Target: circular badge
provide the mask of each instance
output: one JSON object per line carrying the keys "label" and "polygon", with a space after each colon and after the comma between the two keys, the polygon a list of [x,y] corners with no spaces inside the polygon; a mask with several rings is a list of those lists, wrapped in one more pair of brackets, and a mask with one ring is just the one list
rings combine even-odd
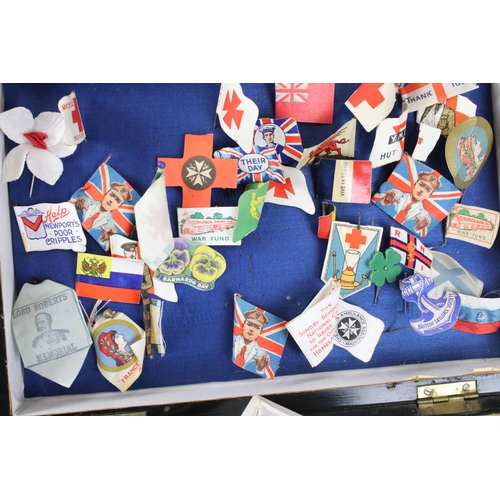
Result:
{"label": "circular badge", "polygon": [[275,124],[265,124],[258,127],[254,135],[254,144],[262,148],[269,148],[271,147],[276,148],[276,145],[286,146],[286,137],[284,132],[281,127]]}
{"label": "circular badge", "polygon": [[216,176],[216,168],[214,163],[209,158],[199,155],[201,156],[195,156],[189,159],[184,163],[181,174],[184,182],[187,186],[194,190],[200,191],[209,187],[214,183]]}
{"label": "circular badge", "polygon": [[260,173],[266,171],[269,167],[269,162],[266,157],[260,154],[251,153],[243,156],[238,161],[238,166],[241,171],[248,173]]}
{"label": "circular badge", "polygon": [[363,315],[354,310],[346,310],[339,313],[337,320],[335,339],[338,344],[345,347],[352,347],[359,344],[363,340],[366,335],[367,329],[367,324]]}
{"label": "circular badge", "polygon": [[92,332],[98,365],[105,371],[116,372],[127,368],[137,361],[137,359],[130,346],[141,339],[141,334],[137,326],[131,320],[115,319],[110,319],[101,323]]}
{"label": "circular badge", "polygon": [[451,130],[446,141],[445,154],[448,167],[454,179],[455,184],[458,188],[463,189],[467,188],[477,177],[487,160],[492,149],[493,137],[492,129],[488,121],[481,117],[473,117],[462,122]]}

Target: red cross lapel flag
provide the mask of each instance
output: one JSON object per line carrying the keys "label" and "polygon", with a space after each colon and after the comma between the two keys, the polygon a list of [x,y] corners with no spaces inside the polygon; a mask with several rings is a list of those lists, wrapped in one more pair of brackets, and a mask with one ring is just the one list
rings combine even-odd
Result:
{"label": "red cross lapel flag", "polygon": [[418,235],[424,236],[446,217],[456,203],[460,200],[462,193],[450,182],[438,172],[415,160],[407,154],[404,154],[401,160],[389,177],[387,182],[383,183],[378,192],[371,198],[374,203],[410,231]]}
{"label": "red cross lapel flag", "polygon": [[390,232],[390,245],[396,252],[402,256],[401,263],[407,267],[413,269],[418,274],[429,277],[431,272],[432,260],[432,254],[421,242],[418,238],[401,228],[396,228],[391,225]]}
{"label": "red cross lapel flag", "polygon": [[404,151],[407,121],[407,113],[403,112],[401,116],[397,118],[389,118],[385,119],[378,125],[374,142],[370,156],[373,168],[385,165],[389,163],[399,161]]}
{"label": "red cross lapel flag", "polygon": [[333,120],[334,90],[334,83],[275,83],[275,90],[276,101],[275,108],[275,118],[282,118],[293,117],[298,122],[331,124]]}
{"label": "red cross lapel flag", "polygon": [[239,294],[234,294],[234,301],[233,350],[232,360],[239,367],[265,378],[273,379],[278,368],[288,335],[285,321],[270,313],[243,300]]}
{"label": "red cross lapel flag", "polygon": [[225,133],[231,138],[246,152],[250,152],[253,145],[254,126],[258,118],[259,111],[257,105],[250,99],[245,96],[239,83],[222,83],[221,87],[216,111],[219,117],[220,124]]}
{"label": "red cross lapel flag", "polygon": [[309,214],[314,214],[316,209],[312,198],[308,189],[306,180],[303,172],[293,167],[282,166],[285,179],[285,183],[280,183],[270,180],[265,201],[270,203],[300,208]]}
{"label": "red cross lapel flag", "polygon": [[64,119],[66,125],[66,129],[63,138],[63,143],[67,145],[77,145],[85,140],[86,136],[76,97],[75,92],[71,92],[68,96],[65,96],[59,100],[58,107]]}
{"label": "red cross lapel flag", "polygon": [[413,152],[412,157],[417,160],[426,161],[428,156],[433,150],[438,141],[442,131],[438,128],[430,126],[422,122],[419,127],[419,132],[418,136],[417,143]]}
{"label": "red cross lapel flag", "polygon": [[349,98],[345,103],[348,108],[360,122],[367,132],[371,131],[384,119],[388,116],[394,107],[396,91],[394,83],[363,83],[358,88]]}
{"label": "red cross lapel flag", "polygon": [[403,101],[403,108],[409,112],[418,110],[446,100],[457,95],[476,89],[478,86],[474,83],[409,83],[399,88],[399,92]]}
{"label": "red cross lapel flag", "polygon": [[455,126],[459,124],[469,118],[476,116],[477,105],[472,102],[471,100],[464,96],[459,95],[446,100],[445,105],[453,110],[455,114]]}

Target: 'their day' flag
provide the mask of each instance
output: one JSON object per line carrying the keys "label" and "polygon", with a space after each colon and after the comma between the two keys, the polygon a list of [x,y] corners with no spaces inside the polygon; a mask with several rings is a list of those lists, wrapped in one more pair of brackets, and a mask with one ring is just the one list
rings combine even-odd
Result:
{"label": "'their day' flag", "polygon": [[216,111],[219,117],[220,124],[225,133],[232,139],[246,152],[250,152],[253,145],[253,139],[254,127],[259,115],[259,111],[257,105],[250,99],[245,96],[239,83],[222,83],[221,87]]}
{"label": "'their day' flag", "polygon": [[292,117],[298,122],[331,124],[333,120],[334,94],[335,83],[275,83],[275,90],[276,99],[275,110],[275,118],[282,118]]}
{"label": "'their day' flag", "polygon": [[349,98],[345,103],[348,108],[360,122],[367,132],[371,131],[384,119],[389,115],[393,108],[396,98],[396,91],[394,83],[363,83],[358,88]]}
{"label": "'their day' flag", "polygon": [[271,203],[280,205],[296,207],[301,209],[310,214],[314,214],[316,209],[314,202],[309,192],[304,174],[301,170],[291,167],[282,166],[283,171],[285,178],[285,183],[283,184],[274,181],[270,181],[265,201]]}

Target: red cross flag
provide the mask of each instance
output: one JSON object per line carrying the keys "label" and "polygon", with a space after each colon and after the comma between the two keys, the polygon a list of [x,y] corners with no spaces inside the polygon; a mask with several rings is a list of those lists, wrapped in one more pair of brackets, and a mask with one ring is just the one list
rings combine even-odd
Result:
{"label": "red cross flag", "polygon": [[64,119],[66,126],[65,135],[64,133],[63,140],[64,144],[69,145],[77,145],[84,141],[86,137],[76,97],[75,92],[71,92],[69,95],[61,98],[58,103],[58,107]]}
{"label": "red cross flag", "polygon": [[334,92],[334,83],[275,83],[275,90],[276,99],[275,110],[275,118],[285,118],[292,117],[298,122],[331,124],[333,120]]}
{"label": "red cross flag", "polygon": [[251,151],[253,144],[254,127],[259,115],[259,111],[257,105],[250,99],[245,96],[239,83],[222,83],[221,87],[216,111],[219,117],[221,127],[228,136],[232,139],[247,153]]}
{"label": "red cross flag", "polygon": [[394,83],[363,83],[358,88],[349,98],[345,103],[348,108],[360,122],[367,132],[371,131],[384,119],[389,115],[393,108],[396,98],[395,96],[396,92]]}
{"label": "red cross flag", "polygon": [[433,127],[422,122],[419,127],[419,133],[417,143],[413,152],[412,157],[417,160],[422,161],[426,161],[429,155],[433,150],[439,139],[441,135],[441,131],[439,128]]}

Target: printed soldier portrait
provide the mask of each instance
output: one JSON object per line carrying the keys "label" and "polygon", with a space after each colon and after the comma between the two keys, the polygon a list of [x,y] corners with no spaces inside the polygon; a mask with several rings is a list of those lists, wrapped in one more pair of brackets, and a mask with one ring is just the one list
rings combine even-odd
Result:
{"label": "printed soldier portrait", "polygon": [[35,315],[35,323],[36,331],[38,334],[34,339],[32,344],[33,348],[50,348],[64,341],[68,340],[67,336],[70,332],[66,329],[53,329],[52,324],[53,320],[51,314],[45,312],[41,312]]}

